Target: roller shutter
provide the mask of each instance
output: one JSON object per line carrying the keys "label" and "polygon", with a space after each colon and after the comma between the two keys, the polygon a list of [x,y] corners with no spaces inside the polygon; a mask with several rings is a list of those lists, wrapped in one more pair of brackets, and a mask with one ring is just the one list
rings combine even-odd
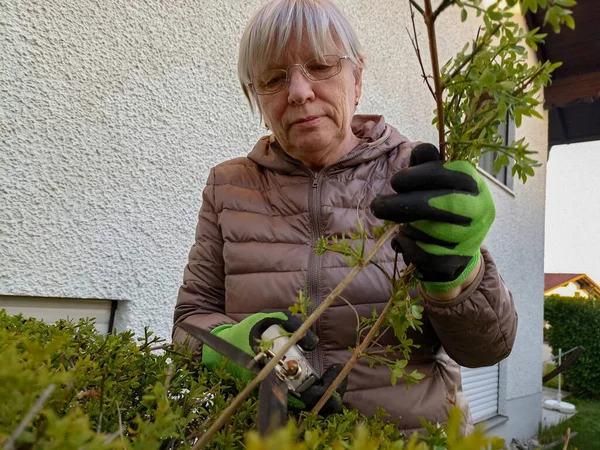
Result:
{"label": "roller shutter", "polygon": [[463,390],[469,402],[474,423],[480,422],[494,416],[498,413],[499,383],[499,364],[493,366],[474,369],[466,368],[462,367],[462,374]]}
{"label": "roller shutter", "polygon": [[60,319],[71,319],[76,321],[82,318],[95,318],[95,327],[100,333],[107,334],[111,323],[112,300],[80,299],[47,298],[33,297],[8,296],[0,296],[0,310],[5,309],[9,315],[15,315],[21,313],[26,317],[31,317],[42,320],[47,323],[53,323]]}

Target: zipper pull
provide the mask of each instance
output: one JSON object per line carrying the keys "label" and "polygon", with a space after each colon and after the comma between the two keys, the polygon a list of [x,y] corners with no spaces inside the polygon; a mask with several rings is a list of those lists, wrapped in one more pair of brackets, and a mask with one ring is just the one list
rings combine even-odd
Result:
{"label": "zipper pull", "polygon": [[318,176],[314,176],[316,177],[313,177],[312,187],[315,188],[319,187],[318,186]]}

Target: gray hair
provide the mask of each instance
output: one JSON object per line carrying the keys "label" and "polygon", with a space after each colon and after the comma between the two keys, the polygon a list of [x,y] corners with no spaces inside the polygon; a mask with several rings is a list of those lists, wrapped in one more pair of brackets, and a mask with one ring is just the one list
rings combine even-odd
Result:
{"label": "gray hair", "polygon": [[352,27],[338,8],[330,0],[272,0],[259,9],[249,22],[241,38],[238,63],[238,75],[244,93],[250,104],[251,109],[260,108],[256,94],[248,85],[255,74],[253,70],[259,62],[272,59],[279,60],[283,55],[292,39],[300,46],[303,35],[308,37],[314,57],[323,58],[328,44],[334,43],[342,56],[347,56],[358,67],[363,67],[360,59],[364,57],[361,45]]}

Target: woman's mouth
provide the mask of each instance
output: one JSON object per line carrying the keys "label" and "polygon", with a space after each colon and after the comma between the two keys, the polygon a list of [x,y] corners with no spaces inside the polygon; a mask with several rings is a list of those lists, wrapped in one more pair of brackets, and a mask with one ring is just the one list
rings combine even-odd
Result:
{"label": "woman's mouth", "polygon": [[323,116],[308,116],[303,118],[302,118],[295,121],[292,125],[293,126],[297,125],[302,126],[311,126],[316,124],[322,117]]}

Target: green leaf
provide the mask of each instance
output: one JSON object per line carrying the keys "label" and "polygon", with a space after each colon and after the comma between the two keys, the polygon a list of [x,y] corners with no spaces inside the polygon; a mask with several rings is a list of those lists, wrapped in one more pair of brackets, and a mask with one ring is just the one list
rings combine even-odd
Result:
{"label": "green leaf", "polygon": [[461,12],[461,22],[465,22],[468,16],[467,10],[463,8]]}
{"label": "green leaf", "polygon": [[575,29],[575,23],[574,18],[570,15],[563,17],[563,21],[567,27],[573,30]]}
{"label": "green leaf", "polygon": [[496,80],[496,76],[491,72],[487,69],[482,75],[480,79],[480,81],[483,85],[488,86],[495,84]]}

